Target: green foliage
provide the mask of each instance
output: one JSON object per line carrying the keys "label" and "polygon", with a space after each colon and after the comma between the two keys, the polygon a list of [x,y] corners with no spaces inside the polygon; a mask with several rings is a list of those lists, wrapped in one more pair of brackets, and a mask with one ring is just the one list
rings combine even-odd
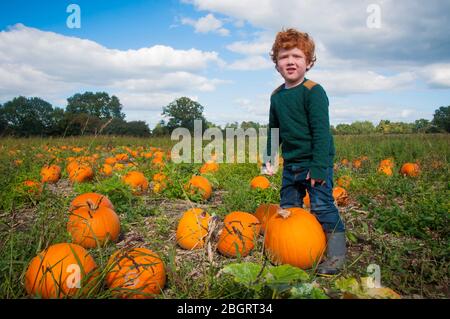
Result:
{"label": "green foliage", "polygon": [[[296,286],[300,282],[304,282],[310,279],[309,275],[302,269],[288,265],[274,266],[267,266],[245,261],[244,263],[236,263],[230,264],[224,267],[221,272],[231,276],[235,282],[243,286],[247,289],[253,291],[254,295],[262,298],[266,292],[265,289],[268,288],[272,297],[274,298],[294,292],[293,298],[298,298],[303,292],[298,290],[302,287]],[[314,294],[320,295],[315,292]],[[297,288],[293,290],[292,288]]]}
{"label": "green foliage", "polygon": [[450,106],[446,106],[446,107],[443,106],[438,109],[434,112],[432,123],[440,129],[448,133],[450,132]]}
{"label": "green foliage", "polygon": [[204,108],[201,104],[186,97],[181,97],[172,102],[168,105],[164,107],[162,115],[168,117],[167,127],[170,132],[175,129],[180,127],[188,129],[192,133],[194,130],[194,120],[201,120],[203,129],[204,131],[207,127],[206,120],[203,115]]}
{"label": "green foliage", "polygon": [[86,92],[82,94],[78,93],[72,96],[67,99],[68,102],[66,110],[67,113],[76,114],[87,114],[94,117],[101,119],[116,118],[121,119],[125,119],[125,114],[121,112],[122,106],[118,98],[114,95],[110,97],[108,93],[104,92]]}

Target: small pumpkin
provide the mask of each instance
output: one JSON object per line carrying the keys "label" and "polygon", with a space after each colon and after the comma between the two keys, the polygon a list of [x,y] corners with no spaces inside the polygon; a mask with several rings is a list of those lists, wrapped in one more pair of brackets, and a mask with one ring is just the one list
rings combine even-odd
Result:
{"label": "small pumpkin", "polygon": [[58,182],[61,177],[61,170],[60,166],[56,165],[52,164],[54,165],[47,165],[42,168],[40,173],[41,177],[41,182],[44,183],[54,183]]}
{"label": "small pumpkin", "polygon": [[229,257],[235,257],[239,255],[243,257],[247,256],[254,247],[257,236],[259,234],[261,225],[259,220],[252,214],[246,212],[236,211],[228,214],[224,220],[224,226],[220,234],[217,247],[218,251],[223,255]]}
{"label": "small pumpkin", "polygon": [[211,173],[217,172],[219,170],[219,166],[217,163],[213,162],[206,162],[208,163],[204,163],[200,169],[200,173],[202,174]]}
{"label": "small pumpkin", "polygon": [[400,174],[404,175],[402,176],[416,177],[420,175],[420,166],[416,163],[407,163],[403,164],[400,170]]}
{"label": "small pumpkin", "polygon": [[91,180],[93,178],[94,174],[93,170],[91,166],[87,164],[80,164],[69,173],[69,179],[73,182],[77,182],[79,183]]}
{"label": "small pumpkin", "polygon": [[192,195],[197,194],[195,193],[200,193],[203,199],[206,200],[210,198],[212,193],[212,187],[209,181],[205,177],[201,176],[193,176],[185,186],[185,189]]}
{"label": "small pumpkin", "polygon": [[155,295],[160,294],[165,285],[166,277],[165,268],[163,262],[159,256],[151,250],[144,248],[135,248],[116,251],[109,259],[107,268],[110,269],[107,274],[105,280],[113,295],[120,298],[140,299],[153,298]]}
{"label": "small pumpkin", "polygon": [[378,173],[385,174],[383,175],[391,176],[393,175],[393,171],[391,167],[389,166],[379,166],[378,171]]}
{"label": "small pumpkin", "polygon": [[271,262],[275,264],[289,264],[304,269],[311,268],[314,264],[318,264],[324,252],[326,245],[326,238],[322,227],[314,215],[301,208],[295,207],[294,208],[280,209],[269,221],[266,227],[265,240],[265,252]]}
{"label": "small pumpkin", "polygon": [[119,218],[113,210],[107,207],[100,207],[95,210],[93,210],[87,207],[81,207],[71,212],[69,216],[69,220],[67,224],[67,231],[71,234],[73,242],[80,245],[85,248],[94,248],[98,246],[102,246],[109,241],[115,241],[118,239],[120,232],[120,223]]}
{"label": "small pumpkin", "polygon": [[252,189],[267,189],[270,185],[270,181],[264,176],[257,176],[252,179],[250,184]]}
{"label": "small pumpkin", "polygon": [[208,224],[211,217],[207,212],[202,209],[198,208],[193,208],[185,212],[179,222],[177,227],[176,236],[177,243],[183,248],[189,250],[202,248],[204,244],[204,240],[208,233]]}
{"label": "small pumpkin", "polygon": [[344,206],[348,204],[348,195],[347,191],[343,188],[339,186],[337,186],[333,188],[333,197],[338,205],[340,206]]}
{"label": "small pumpkin", "polygon": [[136,171],[130,171],[123,177],[123,181],[132,188],[134,194],[141,194],[148,190],[149,184],[149,183],[147,179],[144,175],[143,173]]}
{"label": "small pumpkin", "polygon": [[29,295],[38,296],[46,299],[51,298],[61,298],[85,292],[89,286],[88,283],[95,278],[95,270],[97,266],[92,256],[82,247],[76,244],[60,243],[49,247],[32,259],[25,274],[25,289]]}

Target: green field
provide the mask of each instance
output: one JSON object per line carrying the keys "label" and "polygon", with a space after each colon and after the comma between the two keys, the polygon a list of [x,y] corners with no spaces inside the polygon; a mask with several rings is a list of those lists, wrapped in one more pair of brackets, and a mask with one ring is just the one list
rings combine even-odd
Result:
{"label": "green field", "polygon": [[[86,137],[59,139],[24,139],[2,138],[0,146],[0,298],[29,298],[24,287],[25,273],[32,258],[51,244],[72,241],[66,228],[69,206],[72,199],[79,194],[92,191],[106,195],[113,203],[121,223],[121,233],[117,242],[89,250],[104,277],[108,257],[119,248],[134,246],[146,247],[157,253],[163,261],[166,269],[167,279],[164,289],[156,298],[340,298],[352,295],[371,297],[357,290],[355,283],[368,276],[367,268],[371,263],[380,266],[381,284],[392,289],[404,298],[449,298],[450,206],[450,136],[446,134],[399,135],[336,136],[335,180],[344,175],[351,177],[348,205],[338,207],[346,225],[349,251],[347,267],[340,275],[333,278],[317,277],[311,269],[303,271],[290,268],[279,268],[280,277],[273,280],[263,275],[262,266],[275,272],[263,253],[263,237],[258,238],[256,246],[248,256],[240,258],[226,258],[213,249],[184,250],[177,245],[175,234],[182,213],[193,207],[204,208],[209,214],[218,216],[218,225],[230,211],[244,211],[253,213],[261,203],[278,203],[282,171],[269,178],[272,186],[264,190],[250,189],[250,180],[259,174],[257,164],[221,164],[218,172],[206,175],[213,187],[212,197],[205,202],[191,196],[182,188],[193,174],[198,174],[201,164],[173,164],[169,160],[161,171],[168,176],[168,187],[160,193],[153,192],[152,187],[142,195],[136,195],[122,182],[121,177],[126,170],[139,169],[149,180],[161,170],[151,164],[151,159],[139,155],[134,158],[135,167],[113,172],[112,176],[104,176],[98,171],[106,158],[131,150],[148,151],[152,146],[168,150],[173,143],[167,138],[144,139],[117,137]],[[93,166],[96,173],[92,181],[81,183],[70,183],[66,169],[68,157],[99,154]],[[40,170],[47,163],[59,164],[62,169],[62,178],[55,184],[45,184],[41,194],[28,193],[23,187],[24,180],[40,180]],[[400,165],[407,162],[418,162],[421,169],[420,177],[405,177],[399,174]],[[377,173],[378,162],[386,158],[393,158],[395,165],[392,177]],[[101,280],[97,289],[88,293],[88,298],[113,298],[112,293]],[[351,161],[362,156],[369,157],[359,169],[352,168]],[[73,147],[83,147],[80,153],[73,152]],[[342,165],[342,159],[349,159],[350,165]]]}

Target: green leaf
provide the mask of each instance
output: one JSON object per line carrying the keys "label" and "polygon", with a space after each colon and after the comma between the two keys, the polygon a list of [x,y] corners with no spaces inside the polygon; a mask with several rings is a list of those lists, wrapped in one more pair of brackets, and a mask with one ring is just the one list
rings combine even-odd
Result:
{"label": "green leaf", "polygon": [[[247,287],[255,290],[259,290],[262,288],[262,284],[256,282],[261,271],[262,266],[254,263],[248,262],[238,263],[230,264],[224,267],[222,271],[223,273],[231,275],[237,283],[241,284]],[[262,277],[266,273],[267,269],[263,269]]]}
{"label": "green leaf", "polygon": [[276,283],[287,283],[285,284],[293,283],[297,281],[305,281],[309,280],[309,275],[303,270],[299,268],[286,264],[287,265],[282,265],[269,268],[265,277],[267,284]]}
{"label": "green leaf", "polygon": [[312,283],[301,283],[291,288],[290,293],[291,294],[290,299],[329,299],[329,298],[321,288]]}

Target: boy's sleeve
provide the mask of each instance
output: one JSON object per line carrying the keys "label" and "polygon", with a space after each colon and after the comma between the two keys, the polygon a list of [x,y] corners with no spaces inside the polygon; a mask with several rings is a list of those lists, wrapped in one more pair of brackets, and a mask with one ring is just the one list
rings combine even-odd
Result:
{"label": "boy's sleeve", "polygon": [[[274,107],[273,103],[271,101],[269,116],[269,125],[267,135],[267,142],[266,151],[264,154],[264,163],[268,162],[269,160],[273,165],[274,159],[274,154],[272,154],[272,147],[271,143],[272,143],[271,129],[274,128],[279,128],[279,123]],[[276,152],[278,151],[277,149]]]}
{"label": "boy's sleeve", "polygon": [[309,121],[312,133],[312,160],[310,170],[310,177],[313,179],[317,179],[326,180],[331,136],[330,135],[329,110],[329,101],[325,91],[320,85],[315,85],[309,93],[309,102],[307,106]]}

